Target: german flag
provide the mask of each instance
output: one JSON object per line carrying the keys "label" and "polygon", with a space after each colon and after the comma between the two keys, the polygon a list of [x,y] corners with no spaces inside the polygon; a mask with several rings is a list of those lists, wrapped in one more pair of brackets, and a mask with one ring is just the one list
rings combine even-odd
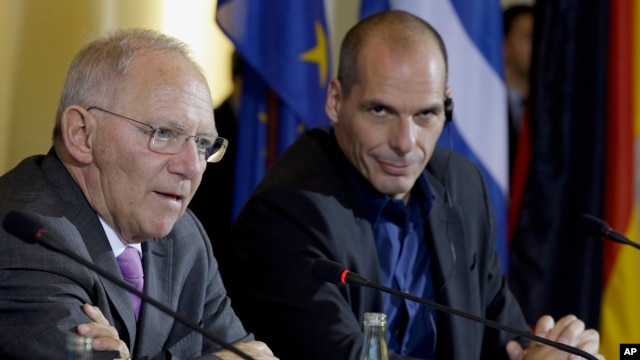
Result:
{"label": "german flag", "polygon": [[[635,189],[637,161],[636,146],[640,132],[640,29],[640,7],[636,1],[618,0],[611,0],[609,22],[608,110],[607,129],[607,144],[604,213],[604,217],[611,227],[623,233],[633,241],[638,241],[638,207]],[[634,248],[609,241],[604,244],[604,276],[601,313],[601,351],[608,358],[617,358],[619,354],[619,343],[640,343],[640,252]]]}

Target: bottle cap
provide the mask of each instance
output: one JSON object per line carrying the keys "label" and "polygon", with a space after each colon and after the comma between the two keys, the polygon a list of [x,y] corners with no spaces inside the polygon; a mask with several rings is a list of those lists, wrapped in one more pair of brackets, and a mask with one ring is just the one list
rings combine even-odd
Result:
{"label": "bottle cap", "polygon": [[370,312],[368,312],[364,314],[364,325],[381,326],[386,326],[386,314],[382,313]]}
{"label": "bottle cap", "polygon": [[90,352],[92,351],[92,337],[87,337],[77,334],[71,333],[66,336],[66,348],[67,352],[75,353]]}

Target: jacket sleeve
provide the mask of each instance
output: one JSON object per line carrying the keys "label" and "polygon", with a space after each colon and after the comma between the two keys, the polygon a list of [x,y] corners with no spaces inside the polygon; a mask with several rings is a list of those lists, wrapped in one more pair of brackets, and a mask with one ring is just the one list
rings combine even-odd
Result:
{"label": "jacket sleeve", "polygon": [[[65,340],[67,334],[76,332],[77,325],[91,322],[90,318],[83,313],[82,306],[85,302],[101,307],[107,304],[96,304],[92,296],[101,291],[98,285],[99,279],[90,270],[61,254],[37,244],[29,244],[9,234],[5,230],[0,230],[0,334],[0,358],[17,358],[48,359],[63,358],[65,353]],[[93,359],[114,359],[114,352],[93,352]],[[69,238],[78,240],[76,251],[85,256],[77,233]],[[104,315],[109,318],[109,314]]]}
{"label": "jacket sleeve", "polygon": [[[359,259],[353,259],[353,253],[362,258],[377,258],[375,248],[362,244],[363,238],[362,233],[369,224],[364,224],[362,229],[339,225],[356,221],[353,214],[334,202],[336,198],[296,191],[278,190],[267,190],[250,200],[236,222],[232,231],[231,256],[233,265],[223,275],[235,308],[242,321],[258,340],[265,341],[280,359],[357,359],[363,339],[361,320],[354,312],[352,306],[359,308],[374,306],[371,300],[375,295],[365,290],[330,284],[315,279],[311,274],[310,267],[313,259],[324,258],[349,266]],[[357,253],[337,250],[348,248],[345,244],[360,249]]]}

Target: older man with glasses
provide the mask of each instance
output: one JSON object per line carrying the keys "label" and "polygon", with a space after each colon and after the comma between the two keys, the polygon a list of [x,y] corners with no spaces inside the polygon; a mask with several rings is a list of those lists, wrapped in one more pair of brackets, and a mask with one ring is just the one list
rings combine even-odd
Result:
{"label": "older man with glasses", "polygon": [[[231,308],[205,230],[187,207],[200,183],[207,162],[220,161],[229,143],[217,135],[209,86],[182,42],[150,30],[134,29],[115,33],[108,37],[91,42],[73,60],[66,80],[55,123],[52,148],[48,154],[29,157],[0,178],[0,220],[14,210],[30,213],[39,221],[52,239],[101,268],[122,277],[129,284],[188,318],[255,359],[274,359],[270,349],[247,332]],[[144,359],[201,357],[235,359],[238,355],[203,337],[148,303],[62,255],[43,247],[30,245],[1,230],[0,238],[0,358],[24,358],[37,359],[64,358],[66,337],[72,333],[93,338],[94,359],[111,357]]]}

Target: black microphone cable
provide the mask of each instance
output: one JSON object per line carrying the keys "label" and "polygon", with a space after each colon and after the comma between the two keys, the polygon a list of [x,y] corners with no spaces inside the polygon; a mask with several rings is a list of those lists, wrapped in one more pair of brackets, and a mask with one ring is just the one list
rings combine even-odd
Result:
{"label": "black microphone cable", "polygon": [[311,273],[319,280],[339,285],[347,284],[352,285],[371,288],[407,299],[428,306],[445,313],[462,317],[496,329],[508,332],[555,348],[560,350],[592,360],[597,360],[596,357],[580,349],[535,335],[530,332],[511,327],[488,319],[425,299],[387,287],[371,281],[364,277],[347,269],[340,264],[326,259],[317,259],[312,263]]}

